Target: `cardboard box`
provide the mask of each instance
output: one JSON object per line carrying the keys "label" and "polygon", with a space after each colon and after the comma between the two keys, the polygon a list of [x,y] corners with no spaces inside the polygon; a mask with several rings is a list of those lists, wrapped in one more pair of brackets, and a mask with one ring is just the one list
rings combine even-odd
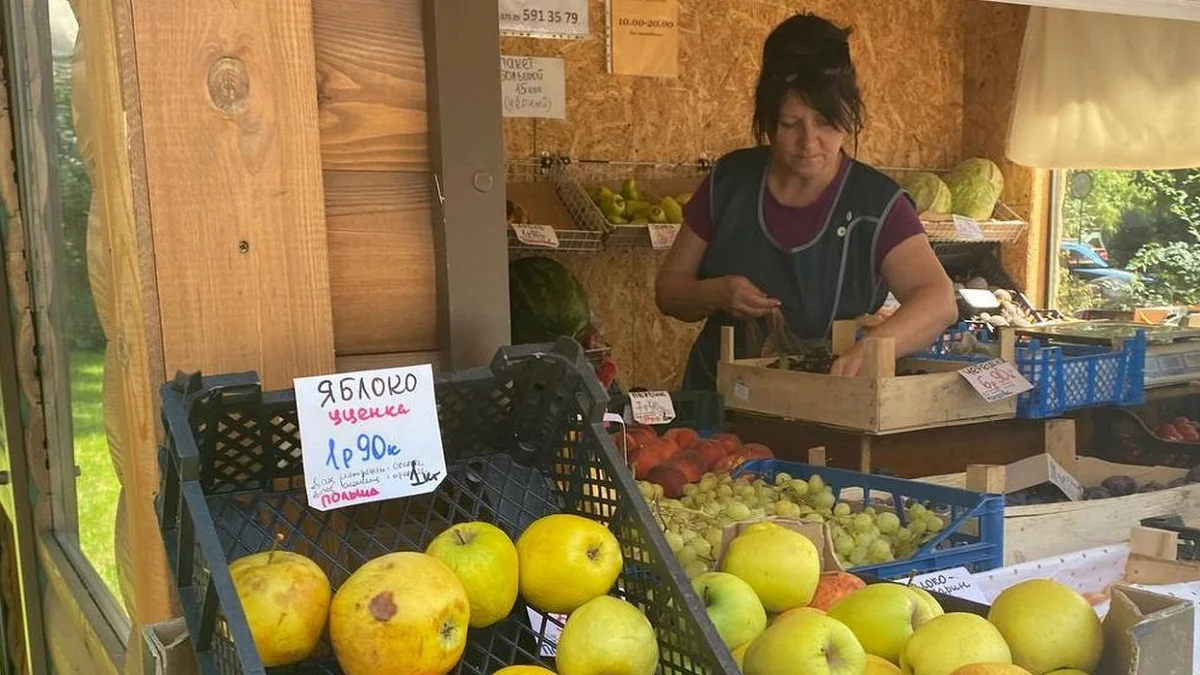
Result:
{"label": "cardboard box", "polygon": [[171,621],[143,627],[141,631],[143,668],[144,675],[197,675],[198,671],[195,653],[187,631],[186,622],[182,617]]}
{"label": "cardboard box", "polygon": [[1119,584],[1112,587],[1110,610],[1104,621],[1105,653],[1096,675],[1194,675],[1193,646],[1195,631],[1195,611],[1193,603]]}

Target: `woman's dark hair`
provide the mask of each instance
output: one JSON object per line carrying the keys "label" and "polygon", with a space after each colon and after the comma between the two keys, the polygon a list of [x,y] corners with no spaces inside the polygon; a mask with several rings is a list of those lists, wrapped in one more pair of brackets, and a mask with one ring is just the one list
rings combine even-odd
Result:
{"label": "woman's dark hair", "polygon": [[764,43],[762,67],[756,89],[753,131],[756,140],[765,143],[778,127],[780,107],[787,92],[794,92],[832,124],[847,134],[857,136],[864,124],[865,111],[851,58],[848,39],[853,29],[838,27],[824,19],[809,13],[801,13],[788,18],[775,28]]}

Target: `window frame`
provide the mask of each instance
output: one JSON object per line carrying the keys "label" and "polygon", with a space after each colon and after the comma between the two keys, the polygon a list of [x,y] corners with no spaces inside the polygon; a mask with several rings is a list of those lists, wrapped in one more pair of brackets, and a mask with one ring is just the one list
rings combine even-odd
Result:
{"label": "window frame", "polygon": [[[46,432],[45,461],[50,473],[50,507],[48,515],[41,509],[34,509],[35,529],[38,534],[39,558],[51,585],[60,585],[68,593],[115,666],[121,669],[130,640],[132,623],[113,594],[82,551],[78,531],[75,452],[72,419],[69,355],[61,332],[65,326],[66,283],[61,237],[57,236],[61,219],[59,179],[55,158],[57,145],[48,0],[5,0],[1,6],[6,65],[19,198],[24,219],[30,284]],[[40,449],[27,448],[32,461]]]}

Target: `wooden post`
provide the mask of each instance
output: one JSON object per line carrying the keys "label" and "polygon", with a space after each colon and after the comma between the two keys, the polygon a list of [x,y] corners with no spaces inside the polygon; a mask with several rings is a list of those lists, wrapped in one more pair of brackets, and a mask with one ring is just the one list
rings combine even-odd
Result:
{"label": "wooden post", "polygon": [[1173,561],[1178,559],[1178,532],[1162,530],[1140,526],[1136,526],[1131,529],[1130,544],[1130,553],[1142,555],[1161,560]]}
{"label": "wooden post", "polygon": [[826,448],[823,446],[816,446],[818,447],[809,448],[807,452],[808,464],[815,466],[826,466],[827,459],[826,456]]}
{"label": "wooden post", "polygon": [[862,433],[859,437],[860,455],[860,472],[867,474],[871,474],[872,462],[872,436]]}
{"label": "wooden post", "polygon": [[1044,422],[1044,441],[1045,451],[1068,472],[1073,472],[1076,466],[1077,458],[1075,421],[1070,419],[1051,419]]}
{"label": "wooden post", "polygon": [[720,361],[726,363],[733,363],[735,359],[735,335],[733,326],[722,326],[720,334]]}
{"label": "wooden post", "polygon": [[857,322],[853,320],[838,320],[833,322],[832,331],[831,350],[836,355],[840,355],[845,353],[853,347],[856,341],[857,328]]}
{"label": "wooden post", "polygon": [[1002,465],[993,465],[971,464],[966,467],[965,487],[971,491],[1002,495],[1006,493],[1006,467]]}
{"label": "wooden post", "polygon": [[1015,338],[1016,340],[1015,330],[1011,327],[1001,327],[999,331],[1000,333],[1000,354],[1001,358],[1010,363],[1015,363],[1016,359],[1015,350]]}
{"label": "wooden post", "polygon": [[863,341],[864,351],[864,359],[863,368],[860,376],[875,379],[895,376],[895,342],[893,338],[868,338]]}

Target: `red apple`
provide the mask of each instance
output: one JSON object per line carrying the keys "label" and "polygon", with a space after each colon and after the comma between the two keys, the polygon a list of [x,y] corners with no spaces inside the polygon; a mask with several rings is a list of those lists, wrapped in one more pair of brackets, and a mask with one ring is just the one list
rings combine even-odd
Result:
{"label": "red apple", "polygon": [[742,447],[742,443],[739,437],[731,433],[724,432],[713,434],[710,438],[722,444],[725,450],[726,454],[730,454],[736,451]]}
{"label": "red apple", "polygon": [[767,446],[756,443],[751,443],[743,446],[742,450],[749,459],[774,459],[773,453]]}
{"label": "red apple", "polygon": [[706,471],[710,470],[717,463],[726,457],[726,453],[724,447],[720,442],[713,440],[700,440],[689,449],[701,455],[705,462]]}
{"label": "red apple", "polygon": [[633,473],[636,478],[646,477],[651,469],[659,464],[668,461],[678,450],[675,444],[663,441],[656,441],[639,448],[633,460]]}
{"label": "red apple", "polygon": [[730,473],[743,463],[749,459],[748,455],[743,451],[738,451],[723,458],[714,465],[711,470],[715,473]]}
{"label": "red apple", "polygon": [[677,453],[669,460],[671,465],[678,467],[685,475],[689,483],[696,482],[700,480],[707,471],[708,467],[703,456],[693,450],[685,450]]}
{"label": "red apple", "polygon": [[674,441],[680,448],[687,448],[699,440],[698,433],[693,429],[685,427],[677,427],[669,430],[662,436],[666,439]]}
{"label": "red apple", "polygon": [[866,585],[864,581],[858,577],[847,572],[836,571],[821,574],[820,579],[812,600],[807,606],[826,611],[839,599],[850,594]]}
{"label": "red apple", "polygon": [[1176,417],[1173,425],[1181,439],[1186,442],[1196,442],[1200,441],[1200,435],[1190,421],[1185,417]]}
{"label": "red apple", "polygon": [[654,467],[646,474],[645,479],[662,487],[664,496],[673,499],[681,498],[683,486],[689,482],[681,469],[671,463],[663,463]]}
{"label": "red apple", "polygon": [[644,426],[638,426],[637,425],[627,427],[626,432],[630,437],[634,439],[639,446],[647,444],[654,441],[659,440],[658,434],[651,428]]}

